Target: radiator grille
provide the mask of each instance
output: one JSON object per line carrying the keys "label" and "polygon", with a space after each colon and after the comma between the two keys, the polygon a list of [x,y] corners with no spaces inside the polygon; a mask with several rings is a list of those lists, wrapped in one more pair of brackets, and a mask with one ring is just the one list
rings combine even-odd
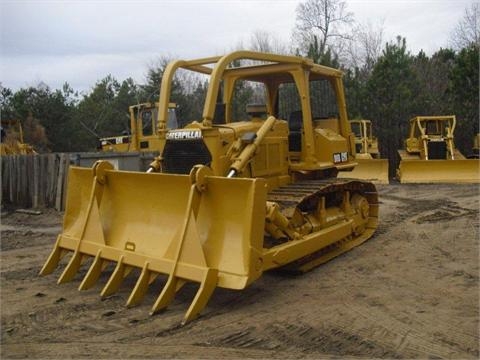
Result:
{"label": "radiator grille", "polygon": [[212,158],[210,152],[202,139],[193,139],[191,140],[167,140],[165,146],[163,153],[163,170],[165,173],[180,174],[189,174],[194,165],[210,165]]}
{"label": "radiator grille", "polygon": [[428,152],[428,159],[433,160],[438,159],[445,160],[447,157],[447,149],[446,142],[442,141],[429,141],[427,146]]}

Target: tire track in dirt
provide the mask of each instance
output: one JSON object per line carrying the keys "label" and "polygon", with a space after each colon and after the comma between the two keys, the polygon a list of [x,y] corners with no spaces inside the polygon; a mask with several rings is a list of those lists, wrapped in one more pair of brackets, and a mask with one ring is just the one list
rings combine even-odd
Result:
{"label": "tire track in dirt", "polygon": [[263,350],[273,350],[297,353],[296,352],[315,354],[329,353],[339,356],[360,356],[367,353],[373,357],[380,357],[397,358],[401,355],[388,351],[374,342],[366,339],[360,335],[351,333],[340,328],[319,327],[315,328],[309,325],[299,322],[297,323],[273,323],[268,325],[268,327],[250,327],[244,330],[213,339],[206,343],[199,343],[204,346],[232,347],[235,348],[251,348]]}
{"label": "tire track in dirt", "polygon": [[[382,333],[355,329],[354,330],[377,339],[383,339],[382,345],[386,346],[390,343],[398,343],[397,351],[407,357],[425,357],[434,356],[442,358],[446,357],[448,358],[462,356],[467,354],[473,358],[478,356],[478,351],[475,347],[477,343],[477,339],[475,334],[466,334],[461,332],[464,330],[449,324],[440,324],[427,318],[421,320],[417,317],[416,319],[411,317],[409,312],[396,312],[387,306],[364,306],[356,304],[352,302],[349,302],[344,305],[359,316],[365,318],[360,323],[370,322],[372,324],[381,324]],[[449,342],[438,344],[438,339],[447,326],[451,331],[448,335]],[[465,346],[459,346],[458,344],[470,344]],[[368,326],[368,328],[375,329],[375,327]]]}

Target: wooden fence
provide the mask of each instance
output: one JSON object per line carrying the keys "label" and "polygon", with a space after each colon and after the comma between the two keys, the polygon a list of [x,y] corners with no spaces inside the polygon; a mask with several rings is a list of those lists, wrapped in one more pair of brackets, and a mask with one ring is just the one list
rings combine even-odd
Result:
{"label": "wooden fence", "polygon": [[110,161],[115,168],[123,170],[144,172],[158,152],[136,152],[118,153],[114,152],[106,153],[96,152],[98,153],[59,153],[32,155],[13,155],[0,157],[1,167],[1,203],[24,208],[39,208],[43,207],[54,208],[59,211],[63,211],[65,207],[67,177],[70,164],[83,167],[91,167],[98,160]]}
{"label": "wooden fence", "polygon": [[18,207],[29,208],[50,207],[60,211],[64,210],[68,169],[70,162],[70,155],[65,153],[54,153],[52,154],[28,155],[14,155],[1,157],[2,204],[11,204]]}

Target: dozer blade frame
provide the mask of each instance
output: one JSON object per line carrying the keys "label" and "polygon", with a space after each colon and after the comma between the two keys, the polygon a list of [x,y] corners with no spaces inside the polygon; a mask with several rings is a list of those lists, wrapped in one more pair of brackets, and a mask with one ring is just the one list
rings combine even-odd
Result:
{"label": "dozer blade frame", "polygon": [[344,178],[359,179],[371,182],[377,184],[389,184],[389,166],[388,159],[362,159],[356,158],[355,161],[359,164],[351,171],[340,171],[337,176],[339,178]]}
{"label": "dozer blade frame", "polygon": [[400,183],[480,183],[480,161],[472,159],[462,159],[458,160],[401,160],[397,174]]}
{"label": "dozer blade frame", "polygon": [[139,303],[156,277],[162,273],[168,276],[165,286],[151,310],[152,314],[164,309],[169,305],[178,290],[188,281],[199,283],[199,289],[184,318],[183,323],[194,319],[206,305],[216,286],[241,289],[260,276],[262,272],[261,266],[252,266],[260,263],[265,214],[266,184],[262,179],[229,179],[207,176],[205,167],[194,168],[190,176],[137,173],[114,171],[108,162],[99,161],[90,169],[71,167],[63,232],[58,237],[54,248],[40,273],[44,275],[52,273],[66,254],[73,251],[73,255],[59,279],[59,284],[73,279],[87,258],[94,258],[78,289],[83,290],[93,286],[108,263],[117,263],[115,268],[101,293],[102,297],[108,296],[117,291],[125,277],[135,268],[141,269],[141,273],[127,303],[128,307]]}

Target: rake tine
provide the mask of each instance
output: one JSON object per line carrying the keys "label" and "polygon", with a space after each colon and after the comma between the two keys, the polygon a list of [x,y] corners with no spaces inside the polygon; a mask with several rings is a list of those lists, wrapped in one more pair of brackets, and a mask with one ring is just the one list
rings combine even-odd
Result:
{"label": "rake tine", "polygon": [[99,250],[96,255],[93,262],[88,271],[86,275],[79,286],[78,290],[86,290],[92,287],[98,280],[101,274],[102,270],[104,270],[106,263],[106,261],[101,258],[101,250]]}
{"label": "rake tine", "polygon": [[140,303],[148,290],[148,286],[153,282],[158,275],[157,273],[152,273],[148,268],[149,264],[150,263],[146,262],[138,279],[134,288],[127,301],[127,307],[134,306]]}
{"label": "rake tine", "polygon": [[47,260],[43,266],[39,273],[41,275],[47,275],[53,272],[57,267],[59,263],[62,258],[66,253],[66,251],[59,247],[58,244],[58,239]]}
{"label": "rake tine", "polygon": [[61,284],[72,280],[75,276],[82,263],[83,255],[77,250],[76,250],[73,255],[57,282],[57,284]]}
{"label": "rake tine", "polygon": [[186,280],[179,278],[177,280],[176,289],[175,287],[175,292],[178,292],[187,282]]}
{"label": "rake tine", "polygon": [[218,270],[214,269],[207,269],[206,273],[200,286],[182,322],[182,326],[183,325],[192,320],[196,318],[206,305],[211,296],[215,289],[217,284],[218,274]]}
{"label": "rake tine", "polygon": [[121,284],[124,278],[130,272],[131,268],[122,263],[125,256],[121,256],[119,261],[117,264],[115,269],[101,293],[102,298],[110,295],[116,292]]}
{"label": "rake tine", "polygon": [[166,308],[170,303],[172,301],[177,289],[177,280],[179,279],[171,275],[168,279],[166,284],[163,289],[161,293],[154,304],[150,312],[150,315],[153,315],[158,312]]}

